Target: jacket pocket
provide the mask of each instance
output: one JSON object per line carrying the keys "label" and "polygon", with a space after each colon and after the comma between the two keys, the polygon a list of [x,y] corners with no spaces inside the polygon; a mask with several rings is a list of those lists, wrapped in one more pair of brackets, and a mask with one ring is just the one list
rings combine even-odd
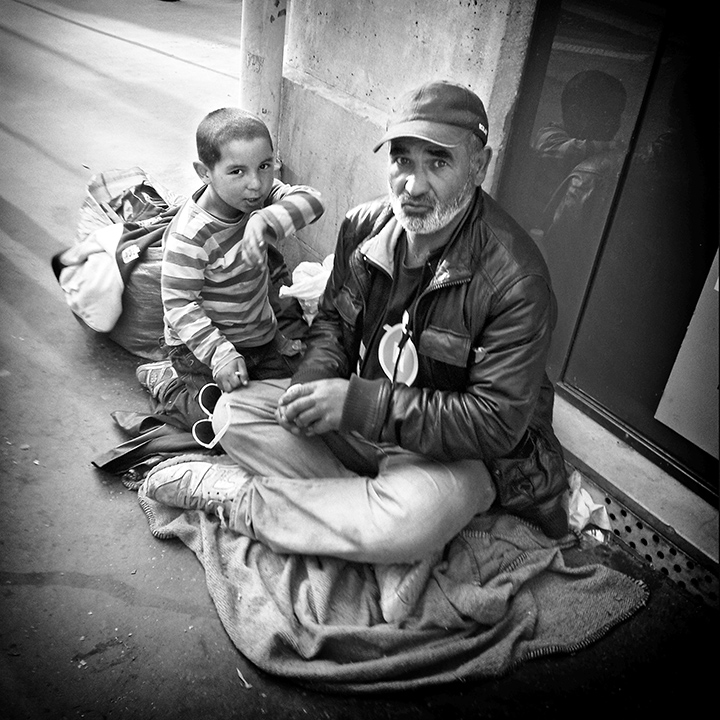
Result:
{"label": "jacket pocket", "polygon": [[561,503],[561,497],[569,487],[562,449],[557,439],[530,427],[521,443],[521,449],[514,452],[512,457],[499,458],[489,462],[490,469],[497,488],[500,505],[507,511],[525,518],[539,525],[549,537],[558,538],[569,532],[567,511]]}
{"label": "jacket pocket", "polygon": [[522,449],[517,451],[510,457],[498,458],[490,462],[491,469],[497,485],[501,505],[511,511],[522,510],[557,494],[568,488],[563,456],[560,448],[555,446],[542,434],[531,428],[527,432],[522,443]]}
{"label": "jacket pocket", "polygon": [[469,335],[450,331],[433,326],[428,326],[420,335],[418,350],[421,354],[433,360],[457,367],[466,368],[471,346],[471,339]]}

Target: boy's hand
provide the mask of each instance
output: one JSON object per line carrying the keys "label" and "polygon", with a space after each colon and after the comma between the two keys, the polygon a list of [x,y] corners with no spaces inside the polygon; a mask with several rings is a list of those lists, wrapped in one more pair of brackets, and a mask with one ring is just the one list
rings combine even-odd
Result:
{"label": "boy's hand", "polygon": [[252,214],[248,221],[240,244],[240,248],[247,263],[253,266],[258,266],[265,262],[267,241],[272,236],[265,220],[258,214]]}
{"label": "boy's hand", "polygon": [[215,376],[215,381],[223,392],[228,392],[248,384],[249,378],[246,366],[244,359],[241,356],[229,362],[220,369]]}

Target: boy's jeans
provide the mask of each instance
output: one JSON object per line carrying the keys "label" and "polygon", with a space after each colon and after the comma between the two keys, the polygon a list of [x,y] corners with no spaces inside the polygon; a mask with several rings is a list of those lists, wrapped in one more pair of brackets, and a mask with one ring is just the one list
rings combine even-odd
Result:
{"label": "boy's jeans", "polygon": [[[159,395],[154,412],[173,418],[176,424],[188,430],[199,420],[204,419],[208,416],[199,405],[198,398],[201,389],[208,383],[213,382],[211,369],[195,357],[186,345],[170,346],[161,341],[161,345],[178,374]],[[279,333],[271,342],[259,347],[249,348],[236,348],[244,357],[250,380],[261,380],[271,378],[288,378],[293,374],[302,355],[302,342],[289,340]]]}
{"label": "boy's jeans", "polygon": [[379,471],[375,477],[359,475],[343,466],[321,437],[296,437],[277,424],[274,414],[278,399],[289,385],[289,379],[252,382],[246,387],[221,396],[214,413],[215,432],[230,419],[230,423],[221,444],[230,457],[253,476],[241,489],[234,504],[230,527],[259,540],[278,552],[333,556],[355,561],[379,563],[410,563],[429,555],[449,542],[476,514],[486,511],[495,499],[495,488],[483,461],[467,460],[445,463],[435,461],[393,445],[371,445],[378,457]]}

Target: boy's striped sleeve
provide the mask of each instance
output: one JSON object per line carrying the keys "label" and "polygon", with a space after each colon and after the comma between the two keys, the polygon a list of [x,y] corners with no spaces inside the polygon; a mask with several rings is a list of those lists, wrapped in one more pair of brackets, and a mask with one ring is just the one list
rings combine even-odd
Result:
{"label": "boy's striped sleeve", "polygon": [[266,207],[258,211],[274,233],[277,239],[281,239],[293,233],[314,222],[322,216],[324,209],[320,193],[316,190],[307,186],[290,186],[276,181],[268,198]]}

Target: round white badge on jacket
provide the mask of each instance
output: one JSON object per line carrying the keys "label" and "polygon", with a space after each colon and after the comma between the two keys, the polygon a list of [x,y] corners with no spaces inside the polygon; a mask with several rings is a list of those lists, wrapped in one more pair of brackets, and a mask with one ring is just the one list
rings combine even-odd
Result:
{"label": "round white badge on jacket", "polygon": [[385,333],[381,339],[378,348],[378,356],[380,364],[387,377],[392,381],[399,382],[411,386],[416,378],[419,368],[419,362],[416,348],[411,337],[405,337],[408,319],[407,311],[403,318],[403,322],[384,326]]}

